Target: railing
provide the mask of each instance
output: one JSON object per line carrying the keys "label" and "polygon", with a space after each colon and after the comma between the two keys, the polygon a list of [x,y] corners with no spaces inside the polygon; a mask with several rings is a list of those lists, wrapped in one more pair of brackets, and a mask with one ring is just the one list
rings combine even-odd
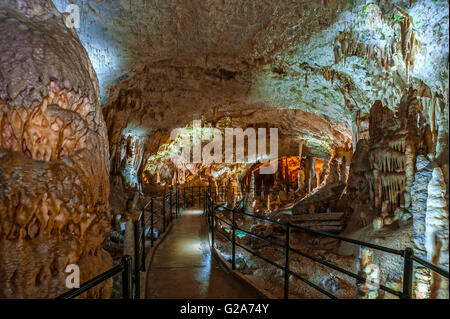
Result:
{"label": "railing", "polygon": [[[179,191],[176,189],[168,194],[156,197],[151,197],[150,199],[142,209],[136,221],[134,221],[134,268],[131,256],[126,256],[122,257],[120,264],[115,266],[94,278],[84,283],[78,288],[73,289],[57,297],[57,299],[72,299],[118,274],[122,273],[122,299],[140,299],[140,272],[145,270],[145,263],[146,253],[145,245],[147,236],[146,229],[149,229],[150,235],[150,246],[154,247],[154,233],[155,225],[160,219],[155,220],[155,214],[160,213],[162,217],[162,234],[166,231],[167,224],[173,220],[174,214],[177,219],[179,215]],[[154,203],[161,199],[161,208],[155,210]],[[149,215],[146,220],[147,211]],[[175,208],[175,213],[172,209]]]}
{"label": "railing", "polygon": [[[173,218],[178,218],[179,214],[179,194],[177,189],[175,192],[170,192],[169,194],[156,197],[152,197],[142,209],[138,218],[134,223],[134,233],[135,237],[134,242],[135,260],[134,273],[134,292],[135,298],[140,299],[140,272],[145,271],[145,262],[146,254],[145,249],[146,229],[149,228],[150,238],[150,246],[154,248],[154,233],[155,225],[160,219],[155,220],[155,214],[161,213],[162,229],[161,233],[165,233],[168,222],[172,222]],[[157,200],[161,200],[161,208],[155,209],[154,205]],[[148,217],[146,220],[146,211],[150,212]],[[172,210],[175,206],[175,212]]]}
{"label": "railing", "polygon": [[197,206],[201,207],[202,203],[205,198],[204,192],[208,192],[214,201],[219,201],[226,202],[229,196],[234,198],[238,201],[244,198],[246,194],[253,193],[255,198],[262,199],[263,195],[265,197],[271,194],[271,196],[276,196],[282,192],[279,190],[273,190],[266,187],[262,187],[258,188],[254,187],[246,187],[243,189],[240,187],[234,187],[230,185],[224,186],[186,186],[180,191],[180,195],[183,201],[183,208],[186,208],[190,206]]}
{"label": "railing", "polygon": [[132,258],[129,256],[123,256],[120,264],[114,267],[92,279],[88,281],[83,284],[78,288],[73,289],[57,297],[57,299],[72,299],[82,294],[88,290],[111,278],[117,274],[122,273],[122,287],[123,299],[133,299],[132,290]]}
{"label": "railing", "polygon": [[[175,218],[179,217],[180,202],[180,192],[182,195],[184,208],[188,208],[190,198],[192,207],[203,203],[204,212],[208,222],[212,246],[214,247],[216,233],[230,241],[232,245],[232,252],[231,259],[232,269],[236,269],[236,246],[274,266],[284,272],[284,298],[289,298],[289,276],[293,276],[323,294],[333,299],[337,297],[324,289],[297,274],[290,269],[290,254],[294,253],[349,276],[363,283],[369,282],[366,278],[296,249],[290,246],[290,234],[292,229],[340,240],[357,245],[374,249],[399,256],[404,259],[403,276],[403,286],[402,291],[397,291],[383,285],[379,284],[379,288],[398,297],[406,299],[412,298],[413,265],[414,261],[449,279],[449,272],[442,269],[414,255],[411,248],[399,250],[381,246],[325,232],[318,231],[286,223],[286,224],[265,218],[252,215],[242,212],[236,208],[231,209],[223,205],[217,204],[217,201],[226,202],[229,189],[225,187],[193,186],[184,188],[182,192],[177,190],[166,195],[151,198],[141,210],[138,218],[134,223],[134,268],[131,256],[124,256],[120,264],[84,283],[79,288],[73,289],[57,297],[61,299],[70,299],[78,296],[90,289],[122,272],[122,290],[124,299],[140,298],[140,272],[145,270],[145,245],[147,236],[145,231],[148,227],[150,234],[150,246],[154,247],[154,231],[155,225],[160,219],[155,220],[155,215],[160,212],[162,220],[162,233],[166,232],[167,220],[172,221],[174,216],[173,207],[175,205]],[[284,249],[284,264],[281,265],[261,255],[236,241],[236,230],[243,232],[252,237]],[[237,215],[276,225],[285,228],[285,239],[283,243],[263,237],[237,226],[236,221]],[[232,228],[232,238],[215,228],[216,220],[219,220]],[[231,213],[231,221],[216,215],[216,210]],[[154,203],[161,199],[161,208],[155,210]],[[237,190],[241,197],[246,191]],[[147,211],[149,215],[146,220]]]}
{"label": "railing", "polygon": [[[186,208],[190,206],[196,206],[201,207],[205,198],[205,192],[208,192],[212,198],[216,201],[221,201],[225,202],[230,195],[234,194],[238,199],[242,198],[245,193],[248,192],[248,189],[244,190],[227,185],[228,186],[188,186],[184,187],[180,192],[183,202],[183,208]],[[261,192],[271,193],[274,192],[278,193],[278,191],[266,190],[261,190]]]}
{"label": "railing", "polygon": [[[236,269],[236,246],[274,266],[284,272],[284,284],[283,295],[286,300],[289,296],[289,276],[293,276],[316,290],[330,298],[336,299],[337,297],[328,291],[322,288],[296,273],[290,267],[290,255],[293,253],[309,259],[317,263],[342,273],[357,280],[357,282],[372,284],[372,282],[358,274],[354,273],[294,248],[290,244],[290,234],[292,229],[318,235],[336,239],[361,246],[370,248],[399,256],[404,259],[403,276],[403,286],[401,291],[394,290],[382,284],[378,284],[379,289],[403,299],[412,299],[413,265],[414,261],[449,279],[449,272],[442,269],[414,255],[412,248],[406,248],[403,250],[399,250],[381,246],[325,232],[318,231],[286,223],[282,223],[265,218],[252,215],[242,212],[235,208],[231,209],[223,205],[216,204],[211,194],[205,192],[204,197],[204,212],[209,224],[209,231],[211,235],[211,244],[214,248],[215,234],[219,234],[224,238],[231,242],[232,247],[231,258],[232,269]],[[237,215],[277,225],[284,228],[285,238],[284,242],[280,242],[266,238],[244,229],[237,226],[236,221]],[[284,249],[284,264],[282,265],[261,255],[236,241],[236,230],[243,232],[252,237],[270,244],[271,245]],[[217,219],[232,228],[232,234],[231,238],[226,234],[215,228]],[[231,214],[231,221],[224,218],[223,213],[226,212]],[[216,209],[222,212],[222,217],[216,215]]]}
{"label": "railing", "polygon": [[[205,192],[212,192],[213,187],[209,186],[190,186],[188,187],[183,187],[182,194],[183,204],[183,208],[186,208],[190,206],[197,206],[202,207],[202,198],[205,199]],[[227,192],[227,187],[218,187],[218,192],[220,195],[221,200],[225,200]],[[215,192],[216,196],[219,196]]]}

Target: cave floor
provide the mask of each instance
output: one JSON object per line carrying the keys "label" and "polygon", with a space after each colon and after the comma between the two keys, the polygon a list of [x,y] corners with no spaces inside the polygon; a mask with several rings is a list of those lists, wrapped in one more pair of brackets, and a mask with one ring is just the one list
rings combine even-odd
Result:
{"label": "cave floor", "polygon": [[148,275],[146,298],[189,299],[210,298],[217,299],[262,298],[237,279],[213,256],[209,247],[207,225],[201,210],[182,210],[180,217],[175,221],[171,231],[157,249],[153,258]]}

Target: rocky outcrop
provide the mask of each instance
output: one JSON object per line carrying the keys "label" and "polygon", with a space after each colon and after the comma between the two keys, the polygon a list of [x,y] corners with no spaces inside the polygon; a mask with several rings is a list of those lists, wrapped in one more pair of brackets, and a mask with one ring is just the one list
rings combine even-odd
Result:
{"label": "rocky outcrop", "polygon": [[[39,0],[26,1],[6,0],[0,4],[0,147],[0,298],[52,298],[66,291],[66,265],[75,264],[80,267],[80,282],[86,281],[111,267],[112,257],[101,248],[109,230],[110,217],[108,201],[109,195],[109,167],[106,128],[99,105],[98,82],[88,56],[75,33],[65,26],[63,17],[49,1]],[[87,292],[86,297],[108,297],[112,288],[110,281]]]}
{"label": "rocky outcrop", "polygon": [[[414,181],[411,188],[411,199],[412,199],[410,212],[412,213],[413,218],[414,240],[414,251],[417,256],[426,259],[427,255],[425,244],[426,224],[427,201],[428,195],[428,185],[432,177],[433,165],[424,155],[417,155],[416,168],[417,171],[414,176]],[[416,297],[421,298],[428,298],[431,275],[430,271],[426,268],[419,265],[415,265],[416,267],[415,271],[416,289],[415,288]]]}

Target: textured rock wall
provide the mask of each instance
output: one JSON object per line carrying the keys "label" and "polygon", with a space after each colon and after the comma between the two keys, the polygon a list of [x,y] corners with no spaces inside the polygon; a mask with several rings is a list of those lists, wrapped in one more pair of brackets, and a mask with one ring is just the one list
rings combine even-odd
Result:
{"label": "textured rock wall", "polygon": [[[433,169],[431,180],[428,185],[427,207],[425,221],[426,232],[425,237],[425,245],[427,252],[427,259],[430,260],[435,264],[444,269],[448,269],[449,265],[449,217],[446,199],[447,192],[442,171],[439,167]],[[449,299],[449,281],[434,273],[433,272],[432,279],[431,297]]]}
{"label": "textured rock wall", "polygon": [[[100,109],[97,78],[87,55],[76,34],[65,26],[63,16],[56,10],[51,2],[40,0],[25,1],[7,0],[0,3],[0,136],[0,298],[52,298],[67,290],[65,283],[67,264],[77,264],[80,268],[80,281],[84,282],[111,267],[112,259],[101,247],[108,233],[110,216],[108,204],[109,190],[108,176],[109,168],[106,128]],[[88,297],[108,297],[111,290],[111,281],[86,292]]]}
{"label": "textured rock wall", "polygon": [[[369,215],[373,221],[374,231],[387,234],[394,240],[399,229],[411,229],[412,238],[403,238],[405,243],[413,239],[415,254],[445,269],[448,268],[448,193],[441,165],[445,169],[447,164],[442,162],[439,156],[435,156],[437,149],[437,144],[432,143],[431,124],[426,115],[427,110],[420,98],[420,92],[411,88],[402,98],[395,113],[377,101],[370,110],[369,123],[369,139],[359,139],[351,166],[345,197],[348,209],[353,212],[348,222],[345,232],[350,235],[366,224],[357,222],[361,215]],[[444,297],[448,295],[448,281],[415,263],[414,293],[417,298]],[[446,132],[447,128],[439,126],[439,130]],[[368,156],[368,161],[364,161],[364,156]],[[412,216],[412,223],[408,222]]]}

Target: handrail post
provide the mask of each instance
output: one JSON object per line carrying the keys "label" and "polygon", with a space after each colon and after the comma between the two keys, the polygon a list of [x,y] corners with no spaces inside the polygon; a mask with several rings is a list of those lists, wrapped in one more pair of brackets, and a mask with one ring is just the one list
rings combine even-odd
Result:
{"label": "handrail post", "polygon": [[123,257],[121,261],[124,266],[124,269],[122,273],[122,289],[123,299],[133,299],[132,292],[132,260],[130,256],[127,255]]}
{"label": "handrail post", "polygon": [[[208,224],[208,227],[210,223],[209,216],[209,195],[206,201],[206,216]],[[208,229],[209,231],[209,228]]]}
{"label": "handrail post", "polygon": [[176,218],[178,218],[179,212],[179,196],[178,185],[176,188]]}
{"label": "handrail post", "polygon": [[198,189],[198,204],[200,207],[201,201],[201,186],[199,186]]}
{"label": "handrail post", "polygon": [[228,182],[225,186],[224,199],[222,199],[226,202],[228,202]]}
{"label": "handrail post", "polygon": [[146,241],[145,228],[145,210],[142,211],[141,220],[141,238],[142,244],[141,242],[142,248],[141,263],[141,267],[142,271],[146,272],[145,262],[146,256],[145,245]]}
{"label": "handrail post", "polygon": [[412,297],[412,291],[413,269],[413,258],[412,260],[413,251],[412,249],[408,247],[403,252],[404,261],[403,280],[403,289],[401,298],[404,299],[411,299]]}
{"label": "handrail post", "polygon": [[208,203],[208,222],[210,229],[210,233],[211,231],[212,215],[212,199],[210,196]]}
{"label": "handrail post", "polygon": [[290,224],[289,221],[286,225],[285,246],[285,259],[284,280],[284,299],[288,299],[289,297],[289,260],[290,240]]}
{"label": "handrail post", "polygon": [[151,247],[155,246],[154,245],[154,211],[153,198],[151,198],[150,207],[151,212],[150,219],[151,226],[150,230],[151,234],[150,236],[151,240]]}
{"label": "handrail post", "polygon": [[214,216],[215,212],[214,211],[214,202],[215,201],[211,200],[211,239],[212,245],[211,245],[214,249]]}
{"label": "handrail post", "polygon": [[191,198],[192,206],[196,205],[195,204],[194,199],[194,186],[192,186],[191,189]]}
{"label": "handrail post", "polygon": [[173,210],[172,195],[172,191],[170,194],[170,219],[172,222],[173,218],[172,211]]}
{"label": "handrail post", "polygon": [[165,232],[166,228],[166,196],[164,193],[163,200],[163,212],[162,210],[163,214],[163,233]]}
{"label": "handrail post", "polygon": [[139,242],[141,235],[139,230],[140,226],[140,222],[136,219],[134,222],[134,296],[137,300],[141,298],[141,263],[142,265],[141,256],[141,245]]}
{"label": "handrail post", "polygon": [[134,281],[135,285],[134,286],[135,290],[134,295],[136,299],[140,299],[140,267],[141,263],[140,258],[140,251],[139,238],[140,240],[139,225],[140,227],[139,221],[136,220],[134,223]]}
{"label": "handrail post", "polygon": [[236,209],[233,209],[232,212],[232,268],[234,271],[236,267],[235,256],[235,248],[236,240],[235,235],[236,221],[235,219]]}
{"label": "handrail post", "polygon": [[186,209],[186,187],[183,187],[183,201],[184,209]]}

